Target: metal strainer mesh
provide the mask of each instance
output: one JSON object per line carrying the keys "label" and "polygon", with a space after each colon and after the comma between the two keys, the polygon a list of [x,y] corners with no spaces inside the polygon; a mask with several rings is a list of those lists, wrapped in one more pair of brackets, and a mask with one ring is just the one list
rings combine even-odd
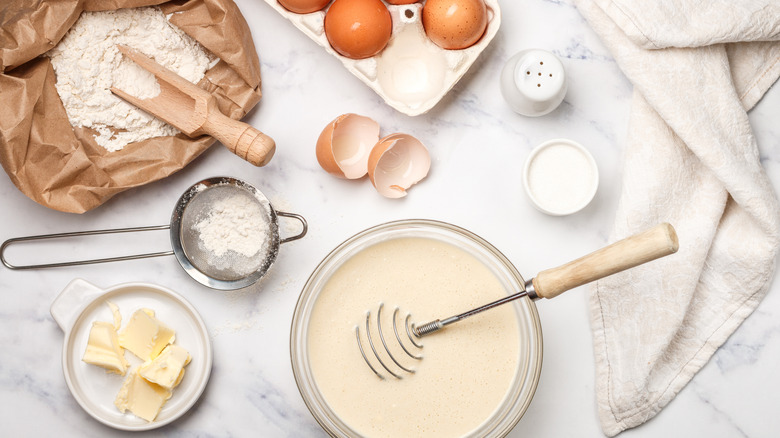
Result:
{"label": "metal strainer mesh", "polygon": [[[221,281],[235,281],[264,274],[276,258],[279,247],[279,238],[277,217],[267,198],[251,187],[234,180],[229,183],[206,186],[196,186],[188,200],[184,198],[180,201],[186,203],[182,212],[180,228],[180,242],[185,255],[193,267],[208,277]],[[262,215],[252,215],[245,219],[252,222],[244,225],[262,228],[265,232],[260,234],[264,240],[258,252],[250,256],[230,248],[221,253],[208,248],[200,231],[202,225],[209,217],[221,213],[214,207],[229,199],[234,202],[238,202],[259,207]],[[249,239],[253,236],[249,235],[241,238]]]}

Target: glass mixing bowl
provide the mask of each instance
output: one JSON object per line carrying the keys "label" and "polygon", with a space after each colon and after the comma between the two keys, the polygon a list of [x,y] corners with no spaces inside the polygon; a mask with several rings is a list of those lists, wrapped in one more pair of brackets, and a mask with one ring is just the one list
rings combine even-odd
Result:
{"label": "glass mixing bowl", "polygon": [[[412,237],[435,239],[458,247],[482,262],[496,277],[508,295],[524,289],[524,280],[507,258],[485,240],[466,230],[447,223],[428,220],[402,220],[379,225],[361,232],[348,239],[327,255],[314,271],[305,285],[297,303],[292,321],[290,346],[292,367],[297,385],[305,403],[323,429],[332,436],[343,437],[357,437],[362,436],[340,418],[329,406],[319,389],[310,365],[308,349],[308,338],[309,322],[319,294],[332,275],[348,260],[361,251],[373,245],[392,239]],[[542,360],[542,337],[539,316],[532,300],[525,297],[504,305],[512,306],[516,314],[520,336],[519,356],[515,376],[502,401],[478,427],[464,436],[472,437],[503,437],[515,426],[527,409],[535,392],[539,379]]]}

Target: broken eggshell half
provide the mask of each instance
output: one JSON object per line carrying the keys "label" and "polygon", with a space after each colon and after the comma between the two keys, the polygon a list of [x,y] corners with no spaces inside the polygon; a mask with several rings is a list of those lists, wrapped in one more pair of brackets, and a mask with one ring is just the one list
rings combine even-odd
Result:
{"label": "broken eggshell half", "polygon": [[387,136],[378,141],[371,151],[368,160],[368,172],[369,178],[374,186],[381,195],[391,198],[405,197],[409,188],[426,177],[429,171],[431,162],[427,148],[416,138],[408,134],[396,133]]}
{"label": "broken eggshell half", "polygon": [[327,125],[318,138],[316,149],[317,159],[322,168],[331,174],[340,178],[351,179],[357,179],[366,175],[368,159],[371,149],[378,141],[380,128],[378,123],[372,119],[352,113],[348,113],[339,116]]}

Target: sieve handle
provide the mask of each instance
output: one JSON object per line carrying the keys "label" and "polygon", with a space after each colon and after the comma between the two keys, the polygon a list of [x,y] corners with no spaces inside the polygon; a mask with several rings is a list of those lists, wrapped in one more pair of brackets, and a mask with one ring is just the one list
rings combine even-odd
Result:
{"label": "sieve handle", "polygon": [[674,229],[669,223],[663,223],[643,232],[626,238],[585,256],[561,266],[542,271],[533,280],[533,286],[537,295],[544,298],[553,298],[566,291],[571,289],[676,252],[679,247],[678,239]]}
{"label": "sieve handle", "polygon": [[12,264],[6,259],[5,252],[8,247],[14,244],[25,242],[55,239],[81,236],[124,233],[169,229],[171,225],[162,225],[158,226],[136,227],[60,233],[13,238],[6,240],[0,247],[0,261],[8,268],[14,270],[24,270],[46,268],[74,266],[119,261],[139,259],[162,256],[172,255],[174,251],[169,251],[102,258],[43,264],[25,265],[16,265]]}
{"label": "sieve handle", "polygon": [[302,230],[299,234],[285,238],[280,240],[280,244],[286,243],[292,241],[297,240],[303,237],[307,234],[308,226],[307,222],[304,217],[298,214],[276,211],[277,216],[292,218],[300,221],[302,226]]}

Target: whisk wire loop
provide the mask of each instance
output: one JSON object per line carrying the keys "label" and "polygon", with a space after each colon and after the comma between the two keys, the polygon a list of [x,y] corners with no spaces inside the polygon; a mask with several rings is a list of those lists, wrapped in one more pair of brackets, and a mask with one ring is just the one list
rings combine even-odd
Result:
{"label": "whisk wire loop", "polygon": [[369,345],[375,356],[378,361],[383,368],[394,377],[398,379],[402,379],[402,376],[395,373],[387,366],[381,358],[376,349],[373,341],[371,336],[370,327],[370,312],[366,312],[366,337],[369,343]]}
{"label": "whisk wire loop", "polygon": [[[409,351],[401,340],[397,327],[397,316],[400,309],[399,307],[395,307],[393,315],[393,330],[395,334],[397,340],[399,344],[405,353],[410,357],[414,359],[421,360],[423,356],[418,356],[413,354]],[[410,330],[409,323],[411,316],[410,314],[407,314],[405,321],[406,328],[406,332],[409,337],[410,341],[419,348],[422,348],[422,345],[417,344],[414,340],[411,334]]]}
{"label": "whisk wire loop", "polygon": [[368,359],[363,348],[362,343],[360,337],[360,333],[359,326],[355,325],[355,331],[359,350],[364,360],[368,366],[380,379],[384,380],[385,378],[376,370]]}
{"label": "whisk wire loop", "polygon": [[423,345],[417,342],[418,336],[412,334],[416,331],[415,327],[415,323],[410,323],[411,314],[407,314],[405,322],[407,335],[411,343],[418,348],[422,349]]}
{"label": "whisk wire loop", "polygon": [[[384,305],[380,303],[377,313],[377,319],[376,323],[379,336],[382,343],[388,355],[393,362],[400,368],[405,371],[410,373],[414,373],[414,370],[403,366],[393,355],[388,347],[383,334],[381,323],[381,315]],[[396,321],[393,321],[394,326]],[[400,338],[399,341],[400,344]]]}
{"label": "whisk wire loop", "polygon": [[[376,335],[372,335],[371,324],[371,311],[366,312],[365,327],[365,338],[373,354],[373,358],[369,359],[369,355],[365,352],[368,350],[363,347],[363,340],[360,334],[360,325],[355,326],[356,341],[361,355],[371,371],[381,379],[385,381],[385,377],[379,369],[372,363],[375,358],[378,363],[385,371],[397,379],[402,379],[403,377],[400,371],[404,371],[411,374],[415,373],[414,369],[404,365],[395,356],[399,353],[394,354],[387,342],[382,327],[382,311],[384,307],[384,303],[379,303],[375,320],[376,328],[376,332],[384,348],[384,352],[382,355],[388,356],[393,363],[387,363],[380,355],[375,344],[374,339]],[[422,355],[412,353],[402,340],[398,328],[397,322],[400,310],[397,306],[393,313],[392,327],[396,340],[403,351],[411,358],[417,360],[422,360]],[[422,348],[421,344],[415,342],[413,334],[413,324],[410,324],[411,315],[407,313],[405,320],[406,332],[411,344],[418,348]],[[393,370],[391,366],[393,364],[399,369]]]}

